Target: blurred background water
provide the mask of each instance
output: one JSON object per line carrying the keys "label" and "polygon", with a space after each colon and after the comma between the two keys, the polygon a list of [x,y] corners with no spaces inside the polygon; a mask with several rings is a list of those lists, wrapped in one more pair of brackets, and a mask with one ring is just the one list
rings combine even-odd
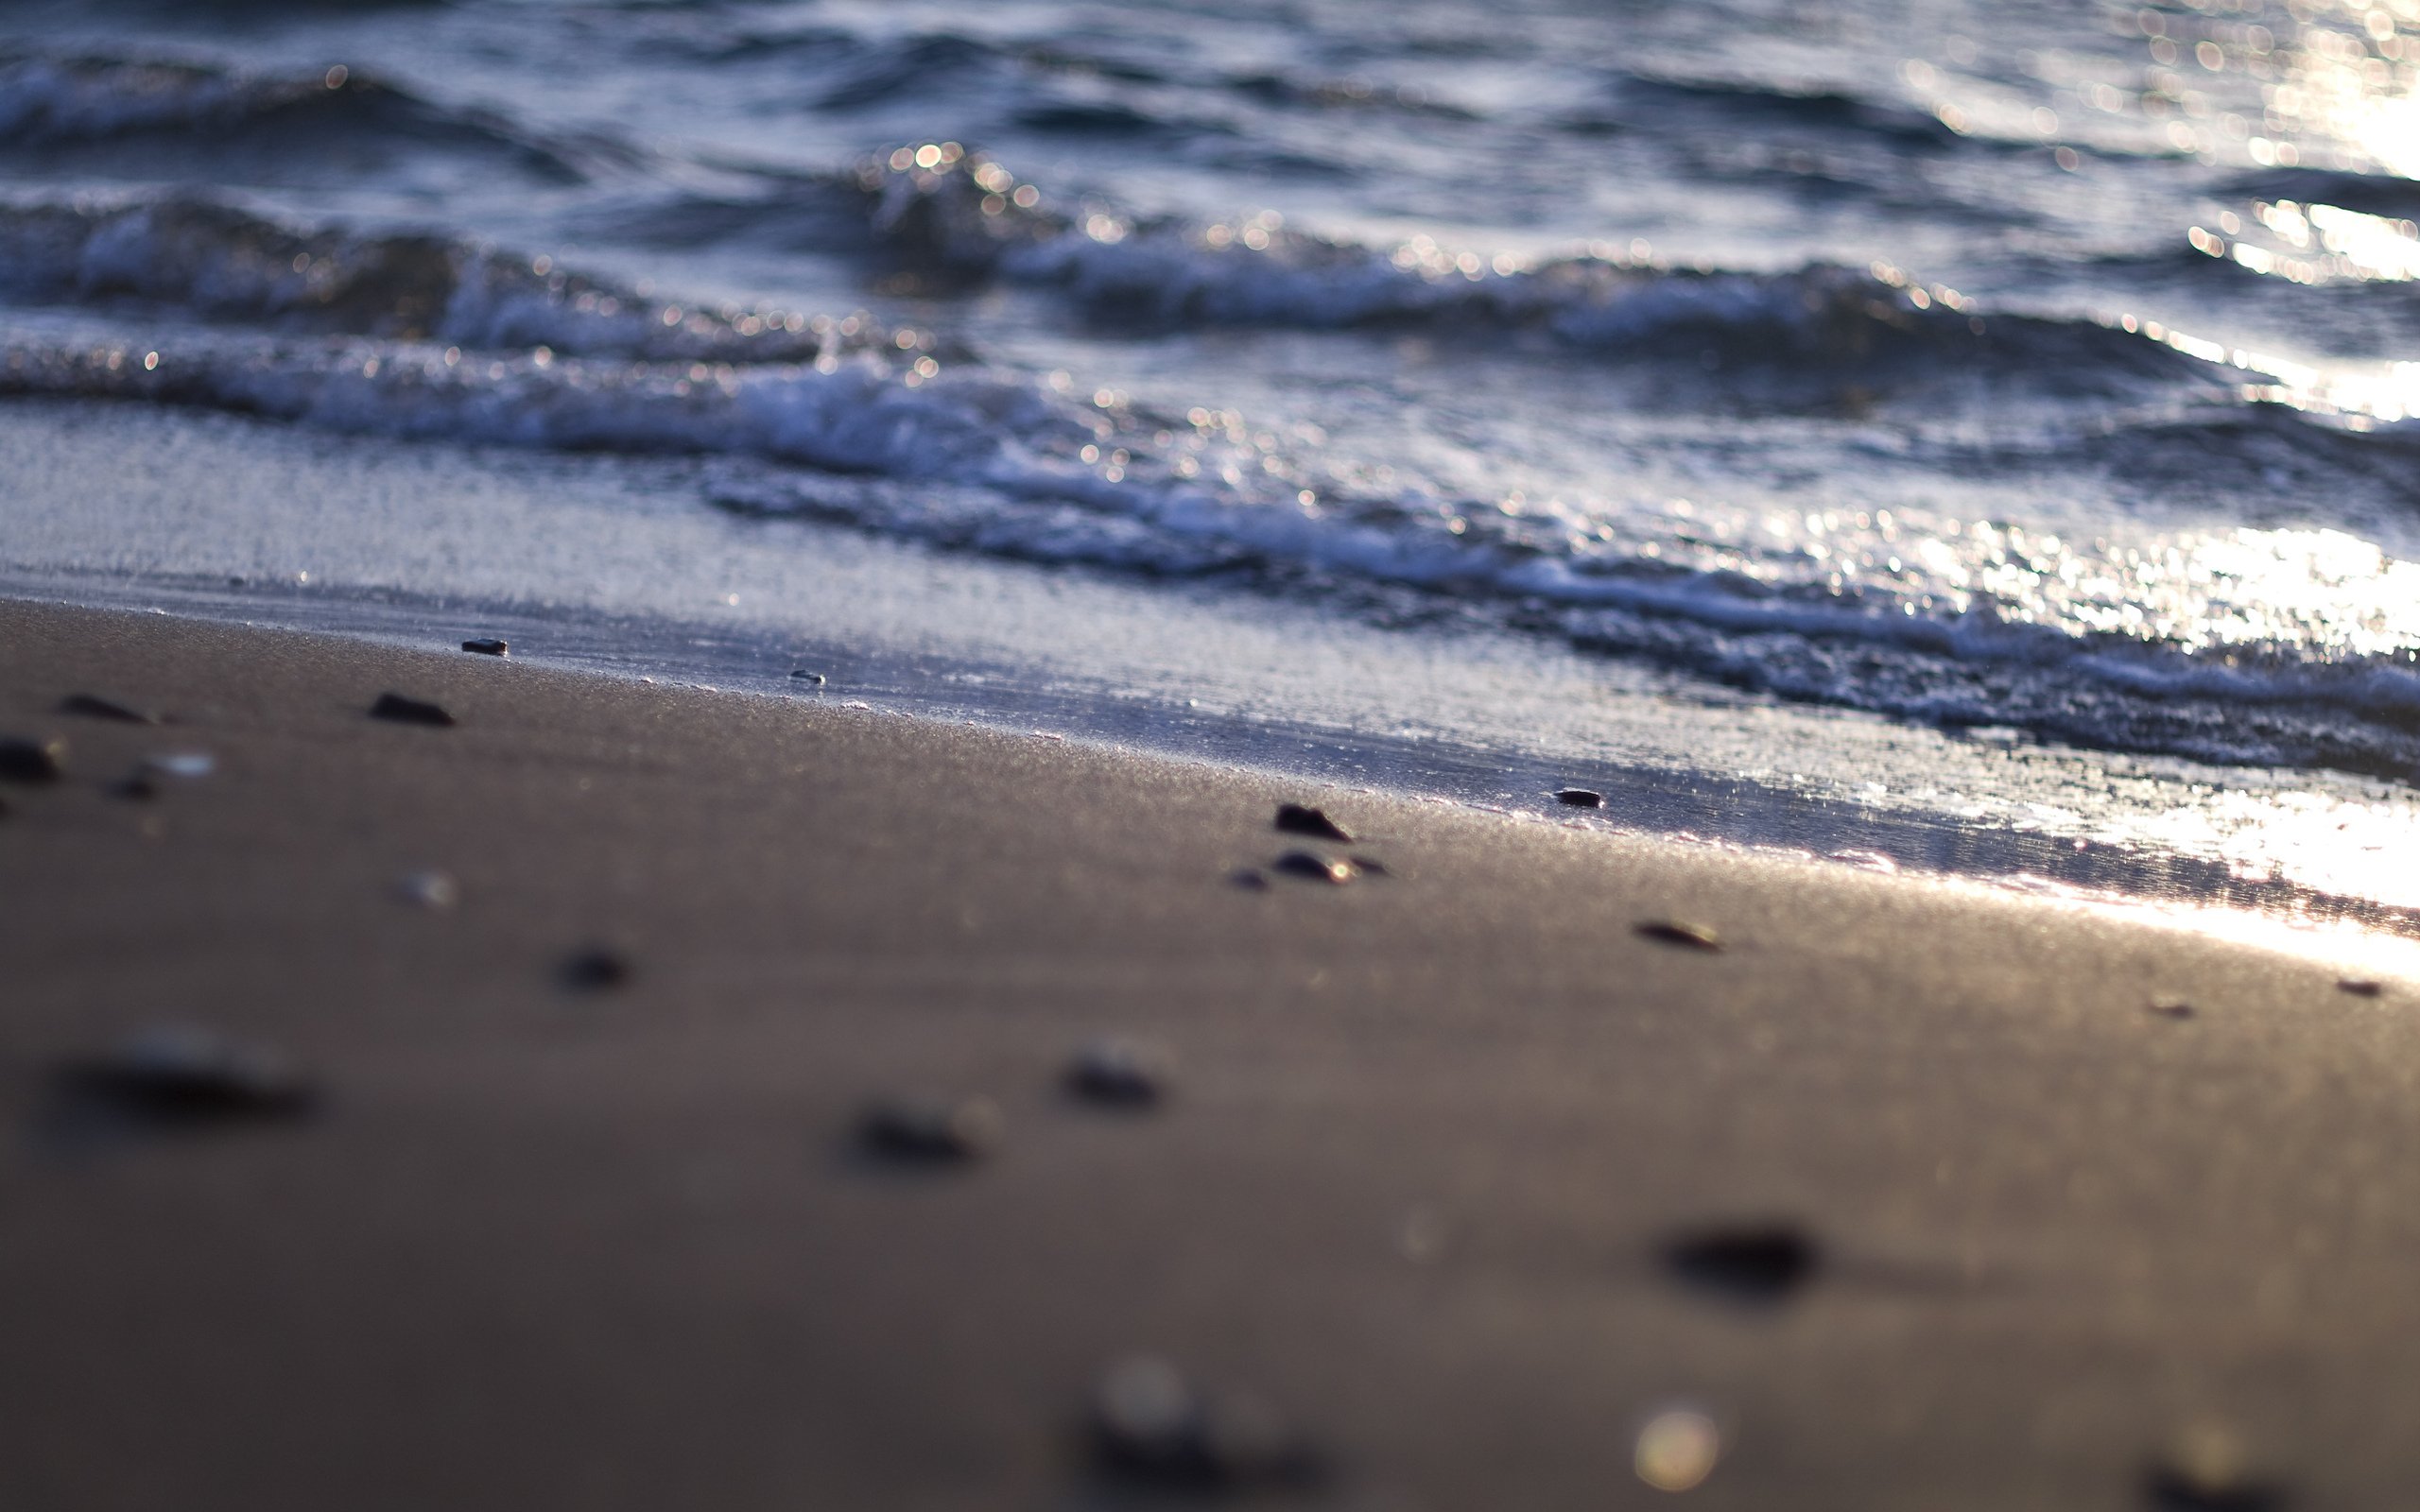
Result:
{"label": "blurred background water", "polygon": [[1620,785],[1614,821],[2141,894],[2174,890],[2390,920],[2420,900],[2408,868],[2420,755],[2420,0],[2379,4],[120,4],[0,11],[0,428],[11,457],[0,549],[14,588],[377,631],[408,601],[434,618],[542,616],[568,656],[679,670],[711,639],[774,685],[802,652],[857,657],[894,696],[931,711],[1007,716],[961,679],[1002,679],[1075,733],[1126,730],[1135,698],[1166,713],[1146,745],[1222,717],[1309,767],[1530,804],[1553,771]]}

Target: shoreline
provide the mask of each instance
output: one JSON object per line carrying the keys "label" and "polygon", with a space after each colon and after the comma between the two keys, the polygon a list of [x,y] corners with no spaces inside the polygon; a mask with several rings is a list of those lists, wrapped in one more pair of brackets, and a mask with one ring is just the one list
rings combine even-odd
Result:
{"label": "shoreline", "polygon": [[[804,688],[789,672],[819,669],[830,679],[804,696],[825,706],[868,699],[888,713],[1018,734],[1037,728],[1159,759],[1223,766],[1362,794],[1449,801],[1477,811],[1582,823],[1610,832],[1832,866],[1876,867],[2171,919],[2252,915],[2274,930],[2370,930],[2420,940],[2420,908],[2303,882],[2224,858],[1960,818],[1945,811],[1878,806],[1815,784],[1585,753],[1477,747],[1449,730],[1399,735],[1303,720],[1298,711],[1178,707],[1171,693],[966,656],[636,613],[605,616],[587,609],[508,605],[335,585],[0,572],[0,599],[126,612],[161,611],[205,622],[321,634],[399,648],[443,644],[448,632],[501,634],[521,648],[522,661],[560,670],[795,700]],[[1607,809],[1588,815],[1556,806],[1551,791],[1571,784],[1603,791]],[[2069,752],[2130,781],[2123,753]],[[1828,710],[1792,708],[1797,717],[1822,717]]]}
{"label": "shoreline", "polygon": [[[2162,1484],[2350,1506],[2420,1494],[2397,1425],[2420,1397],[2407,1268],[2420,1228],[2403,1156],[2420,1137],[2420,988],[2397,971],[2371,997],[2339,989],[2357,962],[1916,879],[1728,854],[994,731],[284,631],[0,602],[0,732],[68,739],[63,781],[0,790],[0,971],[13,988],[0,1012],[0,1286],[43,1304],[0,1312],[0,1500],[25,1506],[1150,1505],[1165,1487],[1094,1452],[1084,1424],[1102,1371],[1140,1351],[1273,1402],[1326,1474],[1259,1486],[1274,1502],[1368,1507],[1652,1505],[1632,1464],[1638,1427],[1681,1403],[1717,1425],[1722,1452],[1693,1498],[1707,1506],[2134,1506]],[[321,1097],[313,1117],[140,1128],[89,1149],[55,1142],[59,1070],[164,1021],[290,1052]],[[969,1160],[902,1163],[859,1139],[869,1104],[925,1087],[992,1099],[1004,1132]],[[1068,1056],[1104,1034],[1167,1049],[1176,1065],[1164,1107],[1101,1109],[1065,1092]],[[1348,847],[1271,829],[1280,801],[1315,801],[1357,837]],[[1379,862],[1343,885],[1296,879],[1276,863],[1298,849]],[[148,799],[112,792],[147,755],[209,753],[207,775],[153,770]],[[156,728],[60,713],[78,692],[174,716]],[[368,718],[385,692],[441,704],[451,729]],[[1720,952],[1634,932],[1674,919],[1712,928]],[[398,885],[434,870],[454,884],[444,907]],[[601,950],[623,974],[564,973]]]}
{"label": "shoreline", "polygon": [[1015,722],[1201,759],[1503,806],[1571,784],[1616,789],[1637,828],[1737,845],[1881,851],[1898,866],[2162,900],[2253,903],[2276,919],[2317,915],[2408,929],[2420,891],[2394,856],[2420,841],[2420,793],[2324,771],[2221,766],[2039,744],[2012,730],[1956,730],[1742,693],[1648,664],[1472,627],[1423,627],[1215,583],[995,559],[801,520],[744,517],[707,506],[705,479],[675,459],[600,459],[332,435],[236,418],[30,401],[0,407],[0,439],[23,453],[0,539],[0,594],[212,615],[414,644],[458,635],[470,616],[562,665],[755,688],[786,682],[786,653],[809,653],[870,700],[999,726]]}

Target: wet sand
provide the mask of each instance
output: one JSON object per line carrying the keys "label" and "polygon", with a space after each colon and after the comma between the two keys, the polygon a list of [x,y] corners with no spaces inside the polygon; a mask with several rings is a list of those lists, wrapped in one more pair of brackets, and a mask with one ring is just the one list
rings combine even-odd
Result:
{"label": "wet sand", "polygon": [[[67,741],[60,782],[0,786],[0,1504],[14,1509],[1077,1507],[1212,1499],[1379,1509],[1660,1505],[1634,1463],[1641,1425],[1676,1407],[1714,1421],[1721,1455],[1685,1501],[1707,1507],[2369,1506],[2419,1500],[2420,1030],[2410,983],[2348,994],[2341,962],[1970,889],[1720,853],[841,707],[596,679],[499,658],[0,603],[0,734]],[[317,1103],[156,1118],[141,1089],[60,1075],[155,1024],[192,1025],[294,1056]],[[1268,1403],[1289,1426],[1139,1469],[1104,1459],[1091,1416],[1104,1369],[1139,1352]],[[860,1136],[870,1103],[922,1090],[991,1099],[998,1140],[964,1159],[873,1147]],[[1166,1049],[1170,1093],[1146,1108],[1072,1096],[1068,1057],[1106,1034]],[[1294,850],[1382,863],[1340,885],[1269,869]],[[1330,844],[1271,828],[1282,801],[1316,802],[1357,837]],[[146,756],[195,751],[214,769],[114,791]],[[60,711],[78,693],[168,715],[157,728]],[[388,692],[442,706],[450,728],[368,717]],[[1637,934],[1658,919],[1710,925],[1720,952]]]}

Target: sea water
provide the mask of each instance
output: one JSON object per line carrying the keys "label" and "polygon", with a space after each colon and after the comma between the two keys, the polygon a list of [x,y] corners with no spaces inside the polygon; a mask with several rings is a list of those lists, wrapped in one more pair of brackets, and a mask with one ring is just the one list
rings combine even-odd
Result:
{"label": "sea water", "polygon": [[1535,815],[1574,782],[1614,800],[1587,821],[1893,865],[2391,922],[2420,902],[2420,4],[17,4],[0,23],[0,566],[9,591],[412,639],[502,630],[540,659],[1285,766],[1311,782],[1408,788]]}

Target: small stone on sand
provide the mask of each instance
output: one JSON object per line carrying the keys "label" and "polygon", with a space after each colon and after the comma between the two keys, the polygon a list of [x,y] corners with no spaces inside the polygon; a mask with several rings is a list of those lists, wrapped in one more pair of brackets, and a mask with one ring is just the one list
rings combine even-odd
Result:
{"label": "small stone on sand", "polygon": [[1561,803],[1567,806],[1594,809],[1603,807],[1604,799],[1600,793],[1573,787],[1555,791],[1553,797]]}
{"label": "small stone on sand", "polygon": [[43,784],[58,782],[63,775],[67,746],[63,740],[54,739],[43,741],[17,738],[0,739],[0,781],[27,784]]}
{"label": "small stone on sand", "polygon": [[860,1142],[876,1153],[897,1159],[930,1161],[960,1161],[979,1157],[997,1145],[1004,1132],[1004,1122],[997,1105],[983,1097],[956,1098],[934,1095],[906,1095],[883,1099],[868,1109],[859,1125]]}
{"label": "small stone on sand", "polygon": [[1272,869],[1290,875],[1340,885],[1352,881],[1357,873],[1351,863],[1325,857],[1308,851],[1298,850],[1288,852],[1272,864]]}
{"label": "small stone on sand", "polygon": [[1171,1489],[1239,1490],[1315,1479],[1318,1463],[1279,1412],[1248,1393],[1204,1394],[1166,1360],[1143,1354],[1123,1360],[1105,1371],[1094,1392],[1093,1421],[1097,1450],[1102,1468],[1115,1476]]}
{"label": "small stone on sand", "polygon": [[812,685],[822,686],[828,681],[824,675],[797,668],[789,674],[790,678],[805,681]]}
{"label": "small stone on sand", "polygon": [[1155,1106],[1167,1093],[1172,1079],[1172,1058],[1159,1048],[1116,1039],[1104,1039],[1081,1046],[1068,1067],[1066,1081],[1069,1091],[1084,1100],[1105,1105],[1137,1108]]}
{"label": "small stone on sand", "polygon": [[2151,1469],[2144,1481],[2145,1501],[2159,1512],[2270,1512],[2286,1504],[2286,1498],[2279,1488],[2249,1475],[2242,1447],[2237,1435],[2214,1424],[2198,1424],[2176,1435],[2166,1453]]}
{"label": "small stone on sand", "polygon": [[159,716],[110,699],[84,694],[75,694],[63,699],[59,707],[60,713],[117,722],[151,725],[163,723]]}
{"label": "small stone on sand", "polygon": [[2368,979],[2341,979],[2337,984],[2339,990],[2351,995],[2374,999],[2382,995],[2384,988],[2383,982]]}
{"label": "small stone on sand", "polygon": [[1274,826],[1279,831],[1342,842],[1350,842],[1354,837],[1334,822],[1320,809],[1289,802],[1278,806]]}
{"label": "small stone on sand", "polygon": [[1634,932],[1640,936],[1663,943],[1708,952],[1720,952],[1722,948],[1720,937],[1711,927],[1685,921],[1666,919],[1641,922],[1634,926]]}
{"label": "small stone on sand", "polygon": [[2153,1014],[2173,1019],[2186,1019],[2195,1016],[2196,1010],[2191,1004],[2180,1001],[2163,1000],[2147,1004],[2147,1010]]}
{"label": "small stone on sand", "polygon": [[310,1110],[316,1100],[316,1091],[285,1057],[272,1051],[242,1045],[198,1029],[179,1027],[153,1030],[135,1036],[106,1054],[63,1067],[62,1078],[76,1093],[106,1104],[118,1112],[162,1123],[190,1123],[298,1116]]}
{"label": "small stone on sand", "polygon": [[1795,1227],[1783,1223],[1702,1229],[1681,1236],[1665,1246],[1666,1262],[1679,1278],[1699,1287],[1745,1301],[1771,1302],[1782,1300],[1812,1279],[1821,1260],[1815,1241]]}
{"label": "small stone on sand", "polygon": [[134,772],[108,786],[106,790],[109,796],[126,800],[146,801],[156,799],[160,791],[147,768],[138,767]]}
{"label": "small stone on sand", "polygon": [[1720,1433],[1714,1419],[1704,1413],[1689,1408],[1674,1408],[1659,1413],[1642,1427],[1634,1449],[1634,1469],[1641,1480],[1662,1491],[1676,1492],[1694,1488],[1710,1473],[1720,1452]]}
{"label": "small stone on sand", "polygon": [[466,652],[496,657],[509,656],[510,648],[508,641],[496,638],[475,638],[461,643],[461,649]]}
{"label": "small stone on sand", "polygon": [[451,909],[459,901],[459,888],[454,878],[440,870],[423,869],[406,873],[397,879],[396,891],[399,899],[429,910],[440,912]]}
{"label": "small stone on sand", "polygon": [[577,991],[604,991],[625,986],[631,978],[632,971],[628,961],[617,954],[602,949],[590,949],[576,954],[565,960],[559,969],[558,977],[564,987]]}
{"label": "small stone on sand", "polygon": [[447,711],[435,703],[410,698],[390,692],[383,694],[369,711],[371,717],[396,722],[436,727],[452,727],[458,722]]}

